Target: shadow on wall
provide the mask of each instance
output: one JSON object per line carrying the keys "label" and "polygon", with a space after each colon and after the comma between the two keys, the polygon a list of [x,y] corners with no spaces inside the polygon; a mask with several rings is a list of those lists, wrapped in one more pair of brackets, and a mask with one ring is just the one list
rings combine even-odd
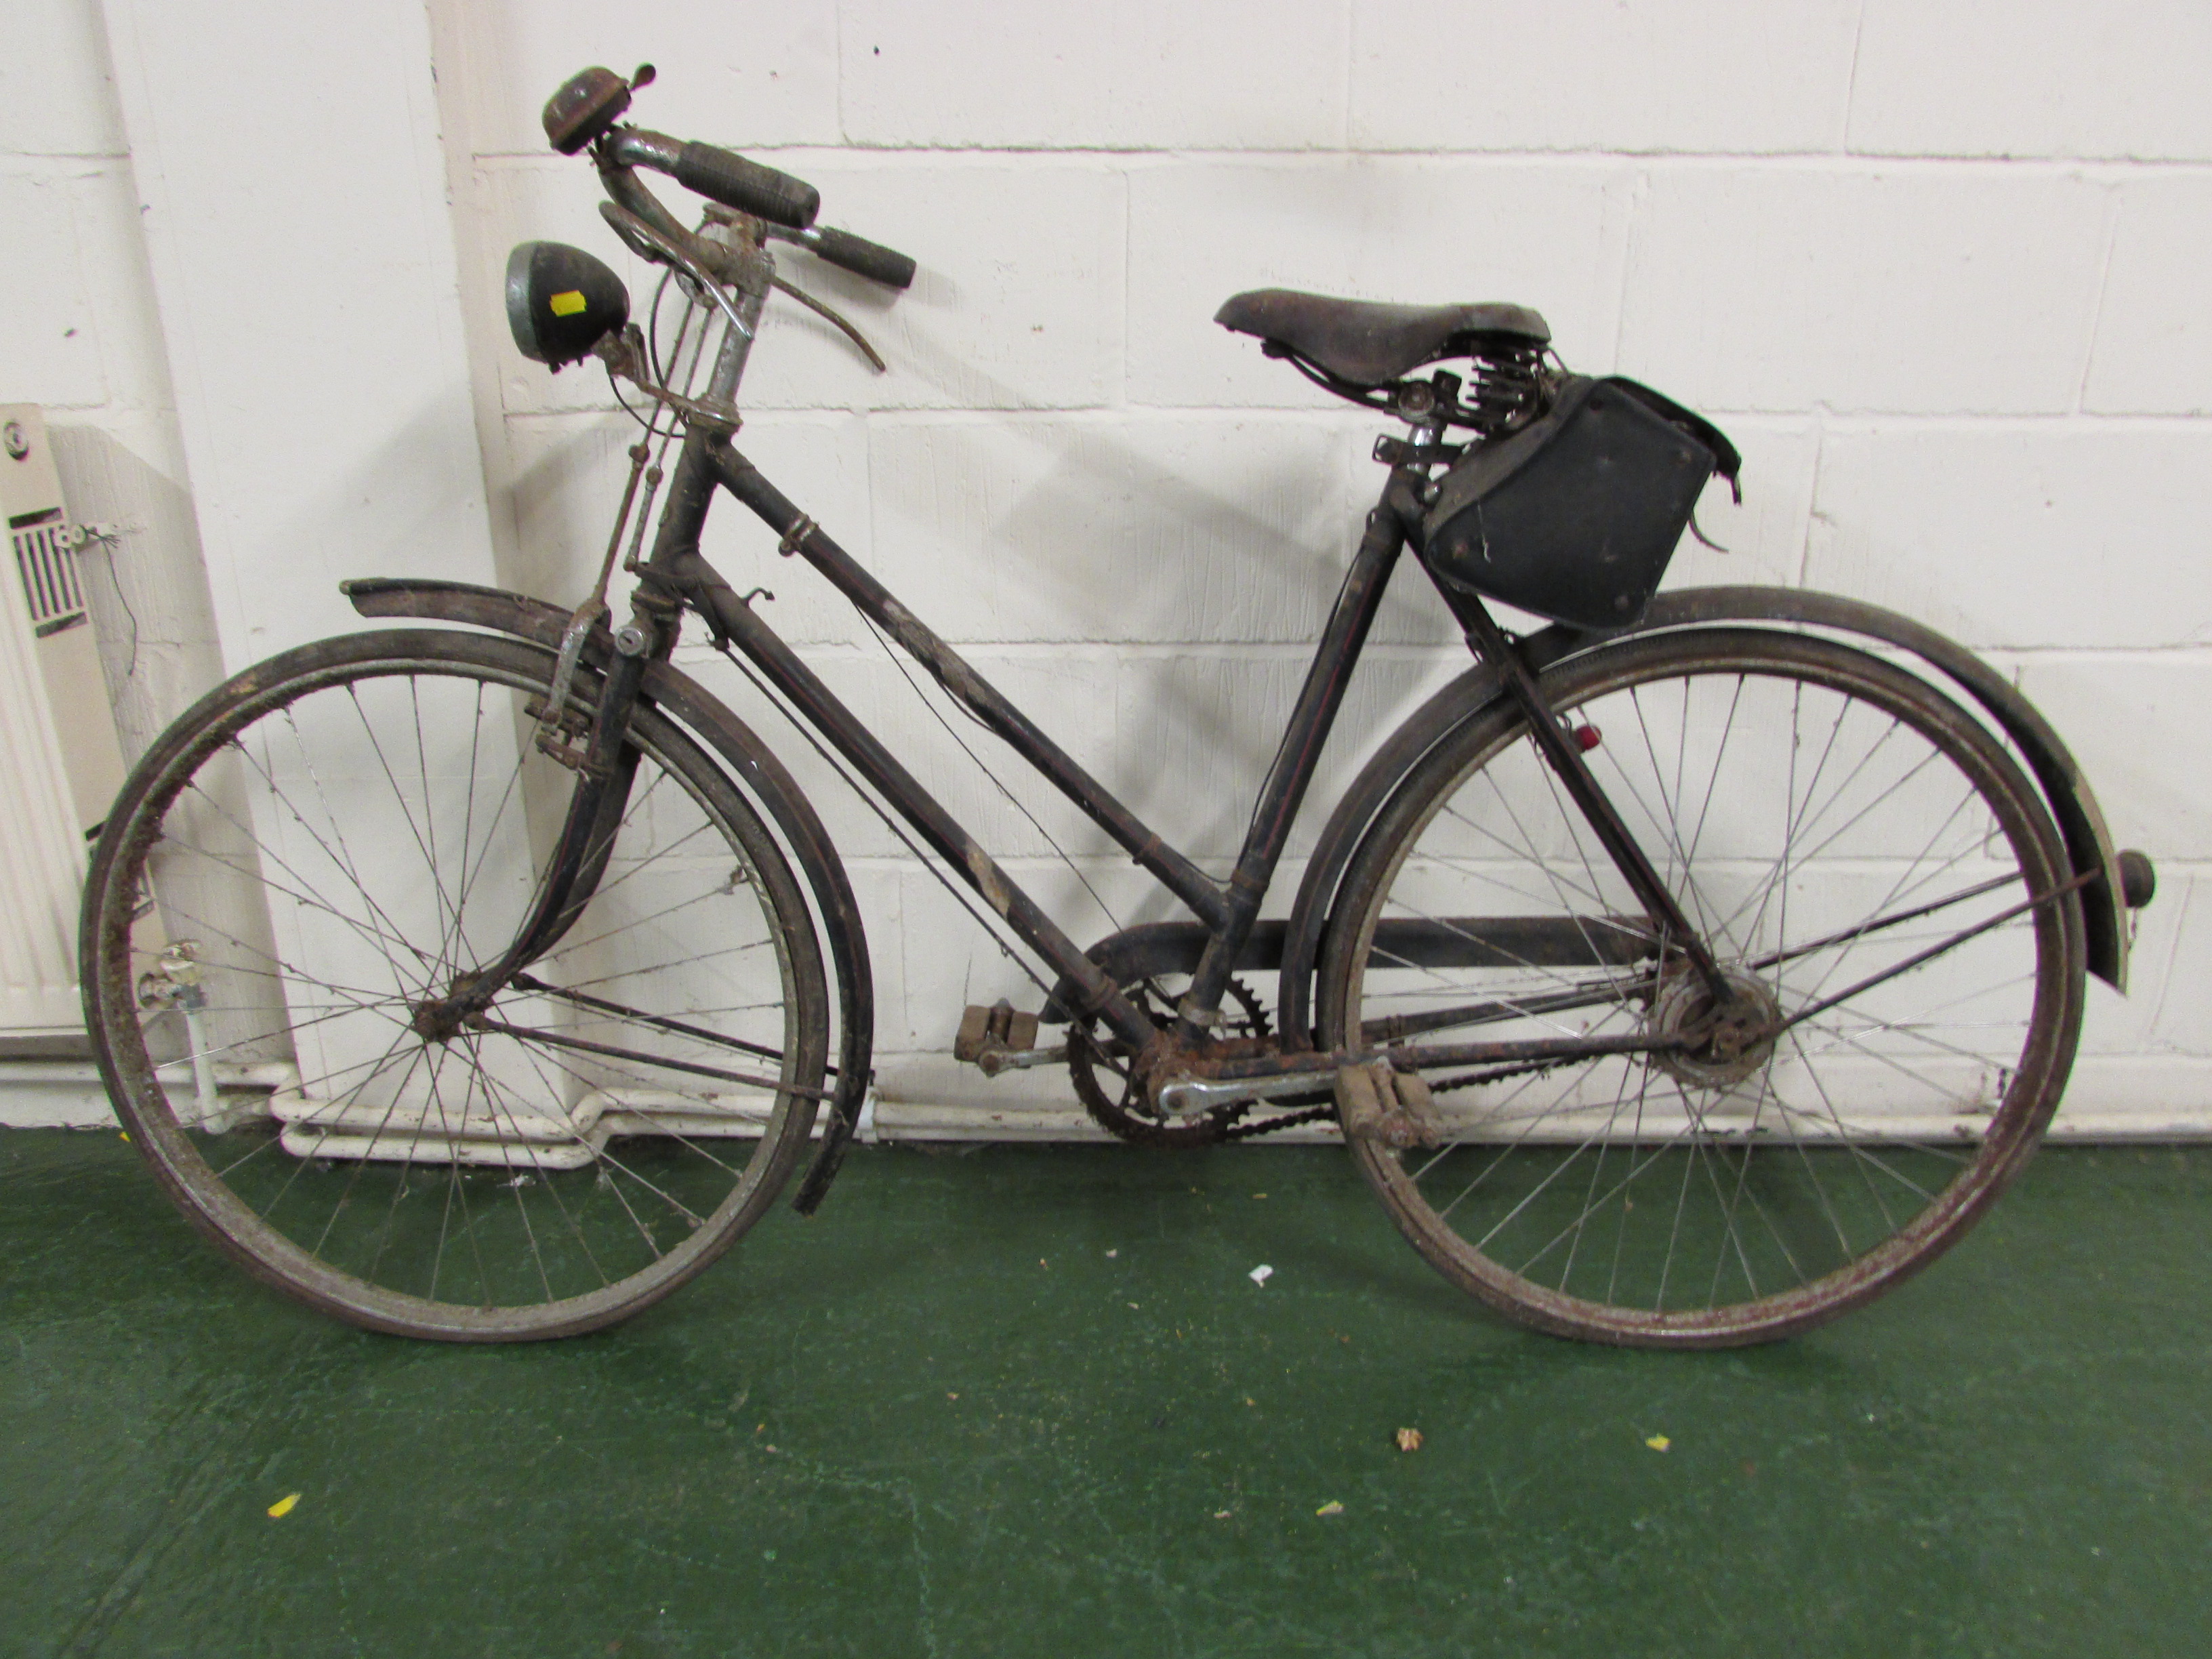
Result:
{"label": "shadow on wall", "polygon": [[[1045,641],[1154,647],[1118,671],[1149,724],[1145,749],[1208,756],[1207,774],[1229,781],[1217,801],[1154,799],[1141,780],[1160,778],[1158,767],[1122,768],[1114,754],[1077,753],[1141,811],[1163,811],[1179,844],[1234,848],[1296,690],[1303,665],[1234,659],[1215,647],[1224,639],[1308,646],[1318,637],[1359,534],[1368,477],[1348,489],[1351,455],[1381,423],[1321,408],[1313,422],[1256,410],[1249,426],[1208,421],[1193,430],[1223,433],[1218,465],[1162,448],[1158,422],[1132,432],[1103,411],[1030,409],[1018,390],[902,322],[896,306],[953,307],[958,294],[941,274],[926,273],[915,294],[895,298],[809,261],[803,281],[884,343],[902,374],[986,416],[979,420],[901,420],[881,433],[860,475],[874,500],[801,501],[830,524],[876,516],[875,535],[842,533],[927,623],[957,641]],[[581,597],[601,554],[636,428],[613,416],[546,446],[522,448],[502,508],[519,532],[503,579],[562,604]],[[786,607],[777,620],[795,643],[809,643],[820,614],[825,639],[868,646],[867,635],[809,572],[773,581]],[[1450,650],[1456,635],[1416,571],[1395,587],[1377,635]],[[945,534],[942,484],[980,481],[964,528]],[[724,535],[750,522],[725,502],[714,522]],[[1042,706],[1033,712],[1066,741],[1068,722]],[[580,511],[597,514],[589,533],[559,520]],[[789,307],[785,319],[800,330],[827,326]],[[1344,740],[1364,747],[1376,733],[1347,724]]]}
{"label": "shadow on wall", "polygon": [[213,607],[190,492],[112,434],[100,428],[58,424],[51,428],[55,459],[70,510],[76,522],[114,525],[114,539],[87,542],[80,554],[80,570],[126,761],[134,761],[162,728],[223,677]]}

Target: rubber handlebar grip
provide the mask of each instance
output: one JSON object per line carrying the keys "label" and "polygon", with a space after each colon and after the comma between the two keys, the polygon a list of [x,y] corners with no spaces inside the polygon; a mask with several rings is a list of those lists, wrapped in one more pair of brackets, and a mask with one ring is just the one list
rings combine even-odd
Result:
{"label": "rubber handlebar grip", "polygon": [[672,175],[685,187],[730,208],[801,231],[811,226],[820,205],[817,190],[794,177],[713,145],[694,142],[686,143],[677,159]]}
{"label": "rubber handlebar grip", "polygon": [[888,287],[903,290],[911,285],[918,267],[912,258],[841,230],[817,225],[808,233],[801,244],[827,262]]}

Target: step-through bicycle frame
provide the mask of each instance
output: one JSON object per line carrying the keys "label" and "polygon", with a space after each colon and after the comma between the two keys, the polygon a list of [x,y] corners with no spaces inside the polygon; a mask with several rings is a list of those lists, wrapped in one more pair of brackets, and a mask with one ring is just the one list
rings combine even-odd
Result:
{"label": "step-through bicycle frame", "polygon": [[[711,422],[691,422],[675,464],[651,554],[639,567],[628,661],[608,675],[564,832],[536,914],[507,957],[454,1000],[457,1015],[541,950],[588,891],[623,794],[619,740],[639,680],[634,664],[672,653],[684,608],[702,616],[719,644],[742,653],[786,701],[1058,975],[1084,1015],[1097,1017],[1136,1050],[1170,1042],[1187,1051],[1200,1048],[1249,938],[1390,576],[1419,524],[1419,498],[1441,423],[1416,420],[1413,441],[1385,483],[1333,607],[1227,881],[1217,883],[1095,779],[759,471]],[[837,697],[698,550],[716,489],[727,489],[776,534],[781,552],[802,558],[935,678],[943,690],[1090,817],[1192,912],[1207,936],[1172,1033],[1163,1033]],[[1725,1000],[1729,989],[1717,963],[1560,728],[1531,673],[1479,599],[1438,586],[1478,655],[1498,667],[1510,693],[1527,709],[1546,756],[1644,907],[1645,956],[1679,955]],[[773,268],[764,260],[738,263],[738,301],[710,374],[707,406],[733,406]],[[1410,1065],[1618,1052],[1623,1039],[1561,1039],[1510,1044],[1457,1044],[1398,1049]],[[1242,1078],[1331,1069],[1361,1055],[1312,1054],[1295,1036],[1280,1054],[1221,1064],[1217,1075]],[[1546,961],[1599,964],[1586,922],[1566,920],[1552,943],[1518,942]],[[641,185],[610,178],[611,193],[641,206]],[[1668,1046],[1656,1036],[1635,1048]]]}
{"label": "step-through bicycle frame", "polygon": [[[1177,1036],[1188,1044],[1201,1039],[1253,928],[1389,578],[1408,541],[1402,502],[1425,476],[1411,468],[1395,469],[1354,554],[1255,805],[1244,842],[1226,883],[1216,883],[1094,779],[732,447],[695,430],[673,477],[708,478],[736,496],[778,535],[780,547],[805,560],[926,669],[945,691],[1070,799],[1191,910],[1208,936],[1179,1013]],[[1079,1005],[1139,1048],[1157,1036],[1150,1020],[1119,994],[1111,977],[1052,921],[696,550],[710,490],[676,487],[653,558],[642,574],[695,606],[982,897],[1071,987]],[[1527,672],[1507,670],[1509,686],[1559,742],[1546,751],[1647,909],[1650,954],[1678,950],[1700,972],[1718,970],[1639,847],[1626,831]],[[1475,648],[1489,660],[1519,666],[1510,643],[1477,600],[1458,604]],[[1527,1058],[1525,1043],[1460,1045],[1433,1051],[1400,1050],[1409,1065]],[[1547,945],[1523,939],[1522,946],[1595,964],[1588,927],[1568,921]],[[1256,1077],[1273,1070],[1329,1069],[1345,1059],[1291,1054],[1273,1063],[1249,1060],[1223,1069],[1223,1076]],[[1595,1044],[1564,1038],[1555,1046],[1562,1057],[1600,1052]]]}
{"label": "step-through bicycle frame", "polygon": [[[1215,881],[1115,797],[758,471],[729,441],[734,424],[692,418],[673,469],[650,556],[638,565],[631,627],[620,631],[562,835],[536,911],[505,957],[448,999],[459,1018],[550,944],[590,893],[627,791],[621,743],[645,663],[669,657],[686,607],[703,617],[719,645],[743,654],[781,696],[1060,977],[1059,998],[1109,1025],[1133,1051],[1180,1049],[1185,1074],[1244,1080],[1317,1073],[1380,1056],[1381,1045],[1330,1054],[1316,1052],[1301,1019],[1273,1054],[1193,1065],[1244,951],[1389,579],[1408,545],[1418,552],[1422,493],[1442,426],[1433,416],[1416,418],[1366,524],[1260,793],[1243,846],[1226,882]],[[1164,1033],[1120,991],[1112,975],[1065,933],[704,558],[699,540],[716,490],[726,489],[776,534],[780,552],[804,559],[933,677],[944,691],[1067,798],[1191,911],[1205,937],[1173,1030]],[[1536,671],[1559,650],[1557,628],[1522,647],[1472,593],[1436,582],[1474,654],[1524,714],[1539,750],[1644,910],[1643,917],[1596,919],[1613,940],[1632,933],[1629,950],[1595,946],[1589,917],[1517,927],[1522,962],[1603,967],[1645,961],[1655,975],[1673,958],[1705,980],[1720,1005],[1733,998],[1723,970],[1600,786],[1543,695]],[[1410,1066],[1574,1058],[1684,1046],[1680,1035],[1389,1046],[1391,1059]],[[732,262],[736,297],[700,409],[733,408],[774,270],[755,235],[754,258]],[[628,168],[600,162],[611,197],[666,234],[684,234]],[[2109,875],[2108,852],[2092,877]],[[1468,933],[1448,948],[1471,948]]]}

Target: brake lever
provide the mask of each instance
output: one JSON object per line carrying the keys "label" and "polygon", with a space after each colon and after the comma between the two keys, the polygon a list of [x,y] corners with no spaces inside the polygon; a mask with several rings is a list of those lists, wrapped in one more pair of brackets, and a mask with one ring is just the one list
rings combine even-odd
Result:
{"label": "brake lever", "polygon": [[861,352],[878,374],[888,372],[886,362],[854,325],[832,307],[798,288],[779,275],[771,278],[772,284],[778,290],[798,301],[839,328]]}
{"label": "brake lever", "polygon": [[731,326],[748,340],[753,334],[717,278],[696,256],[629,210],[611,201],[599,204],[602,216],[624,241],[642,257],[667,264],[688,276],[722,310]]}

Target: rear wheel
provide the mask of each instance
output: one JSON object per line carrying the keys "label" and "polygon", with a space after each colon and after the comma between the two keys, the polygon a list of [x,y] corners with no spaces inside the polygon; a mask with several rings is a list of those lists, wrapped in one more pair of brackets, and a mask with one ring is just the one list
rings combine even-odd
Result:
{"label": "rear wheel", "polygon": [[[94,862],[86,902],[84,978],[90,1027],[108,1087],[133,1139],[188,1217],[258,1276],[324,1310],[374,1329],[465,1341],[555,1337],[607,1325],[672,1291],[724,1251],[771,1203],[803,1148],[824,1090],[829,1023],[823,959],[805,901],[772,836],[717,764],[661,714],[639,707],[630,736],[641,758],[610,860],[587,905],[555,945],[457,1031],[422,1012],[506,949],[532,903],[576,774],[538,743],[552,658],[530,645],[466,632],[428,630],[351,635],[292,651],[219,687],[161,738],[125,787]],[[587,727],[597,680],[583,674],[561,722],[573,737]]]}
{"label": "rear wheel", "polygon": [[[2035,789],[1984,726],[1926,684],[1866,654],[1807,635],[1704,629],[1631,641],[1575,659],[1545,677],[1547,696],[1582,737],[1595,775],[1717,958],[1748,1018],[1735,1041],[1545,1065],[1431,1067],[1426,1144],[1394,1150],[1379,1138],[1353,1138],[1354,1155],[1407,1238],[1450,1279],[1522,1322],[1563,1334],[1641,1346],[1717,1346],[1766,1340],[1810,1326],[1878,1294],[1953,1243],[2021,1169],[2055,1107],[2074,1054],[2084,994],[2081,919],[2059,838]],[[1517,709],[1500,703],[1475,716],[1419,765],[1382,811],[1347,872],[1322,972],[1322,1030],[1333,1044],[1689,1037],[1710,1029],[1711,994],[1674,953],[1660,949],[1626,885],[1541,758]],[[1521,928],[1474,926],[1498,916],[1527,918]]]}

